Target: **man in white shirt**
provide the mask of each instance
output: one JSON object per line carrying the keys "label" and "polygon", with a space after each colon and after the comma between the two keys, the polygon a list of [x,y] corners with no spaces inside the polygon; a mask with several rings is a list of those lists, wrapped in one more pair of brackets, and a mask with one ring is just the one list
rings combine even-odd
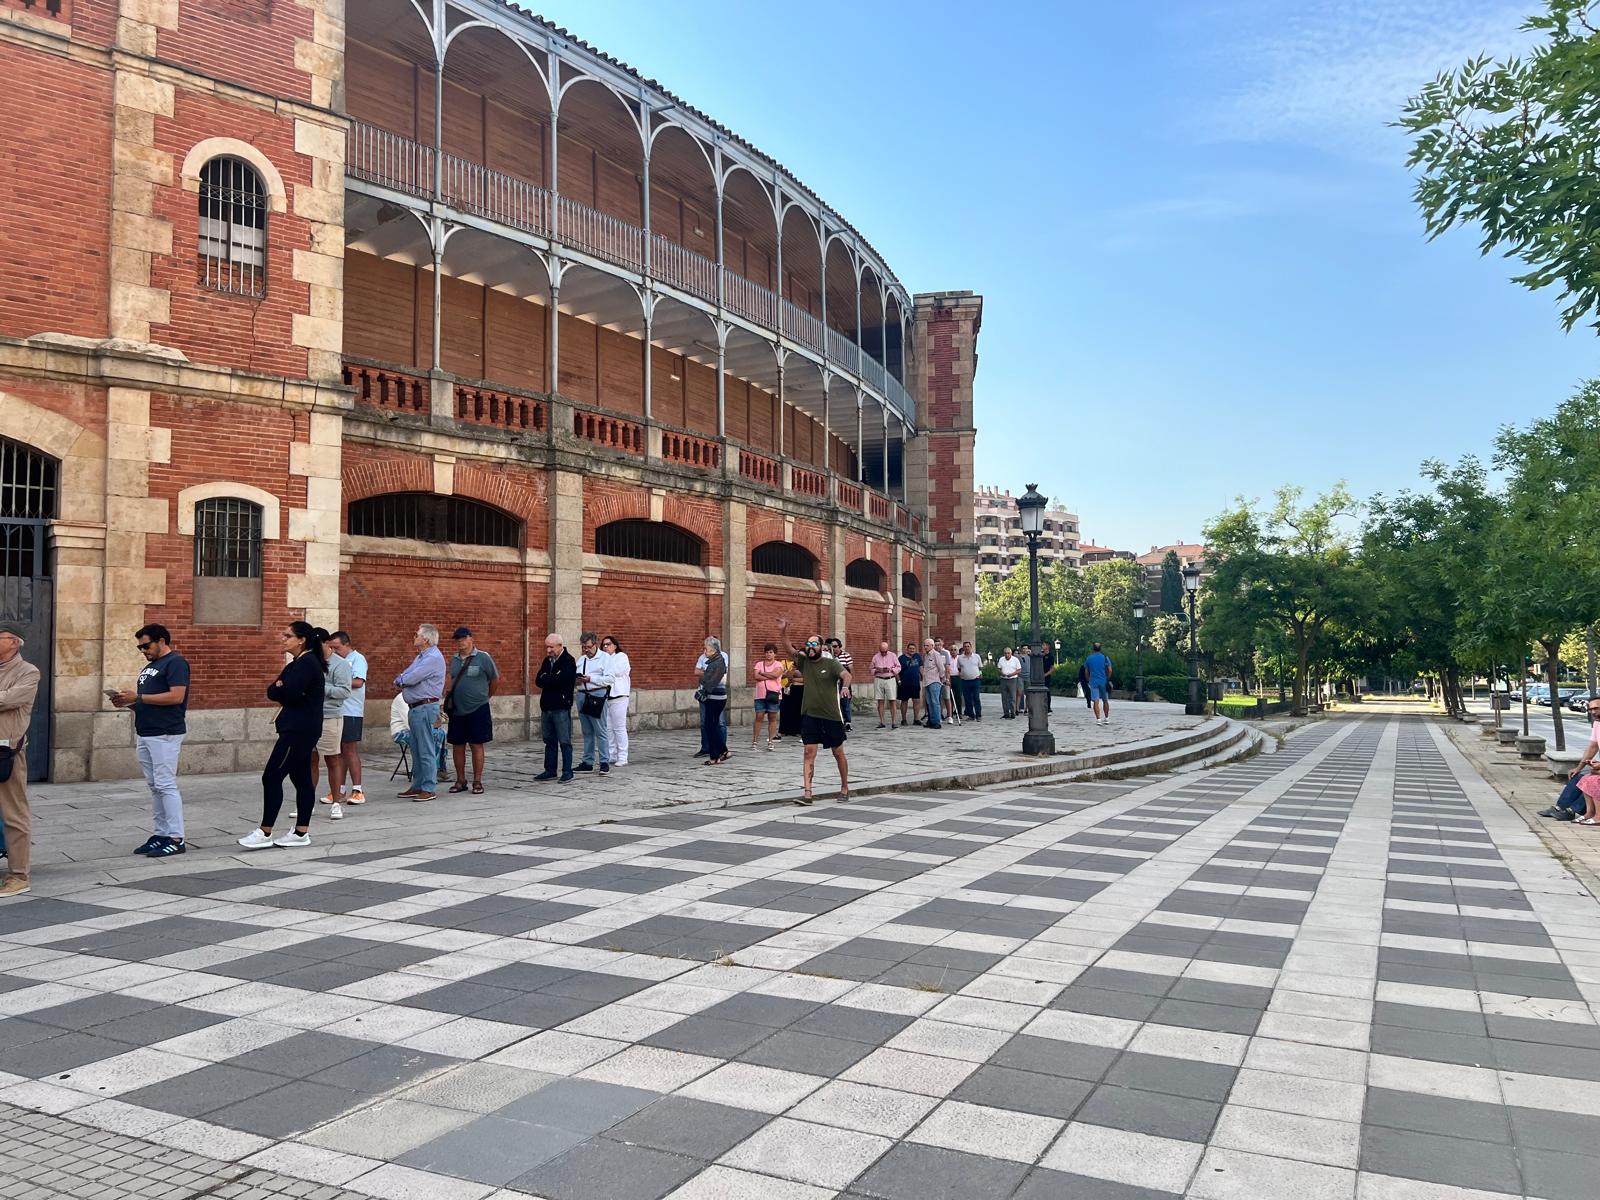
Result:
{"label": "man in white shirt", "polygon": [[338,798],[347,778],[349,787],[348,803],[355,806],[365,802],[362,784],[362,766],[359,754],[359,745],[362,740],[366,694],[365,687],[368,665],[364,655],[355,650],[347,631],[339,630],[330,635],[334,651],[350,665],[352,676],[352,693],[343,703],[341,711],[343,726],[341,736],[340,760],[330,768],[330,801]]}
{"label": "man in white shirt", "polygon": [[954,657],[961,688],[961,705],[963,715],[975,721],[981,720],[981,689],[982,659],[975,651],[972,642],[962,642],[960,652]]}
{"label": "man in white shirt", "polygon": [[1014,655],[1011,647],[1007,646],[997,664],[1000,677],[1003,712],[1003,719],[1013,719],[1021,709],[1021,702],[1023,661]]}
{"label": "man in white shirt", "polygon": [[[700,748],[693,757],[704,757],[709,754],[708,733],[706,726],[706,705],[702,702],[700,706]],[[707,656],[703,653],[696,658],[694,673],[694,679],[696,686],[707,665]],[[728,705],[723,704],[721,720],[723,727],[724,741],[726,740],[727,718],[726,714]],[[725,648],[720,652],[728,671],[731,672],[731,661]]]}
{"label": "man in white shirt", "polygon": [[576,697],[584,741],[582,758],[574,771],[583,772],[593,771],[597,762],[599,775],[609,774],[610,758],[605,707],[613,679],[611,654],[600,649],[598,635],[593,632],[584,632],[580,639],[581,654],[576,665]]}

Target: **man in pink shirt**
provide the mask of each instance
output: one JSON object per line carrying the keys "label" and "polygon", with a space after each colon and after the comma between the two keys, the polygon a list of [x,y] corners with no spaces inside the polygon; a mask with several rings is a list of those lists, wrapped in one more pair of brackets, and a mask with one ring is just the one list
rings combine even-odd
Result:
{"label": "man in pink shirt", "polygon": [[[897,690],[897,680],[901,669],[898,656],[892,653],[890,641],[882,640],[877,653],[872,656],[870,663],[873,693],[876,702],[879,719],[877,728],[895,727],[895,701]],[[888,710],[889,722],[884,721],[886,705]]]}

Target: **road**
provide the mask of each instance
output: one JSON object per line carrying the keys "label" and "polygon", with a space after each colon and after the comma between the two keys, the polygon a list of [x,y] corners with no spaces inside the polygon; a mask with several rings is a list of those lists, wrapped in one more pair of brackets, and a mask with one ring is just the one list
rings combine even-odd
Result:
{"label": "road", "polygon": [[854,804],[635,814],[583,830],[297,859],[289,851],[8,903],[0,919],[0,1178],[22,1181],[7,1197],[164,1196],[605,1200],[999,1200],[1335,1197],[1366,1200],[1593,1199],[1600,1158],[1600,905],[1568,875],[1426,717],[1346,716],[1303,728],[1277,753],[1197,775],[868,797]]}

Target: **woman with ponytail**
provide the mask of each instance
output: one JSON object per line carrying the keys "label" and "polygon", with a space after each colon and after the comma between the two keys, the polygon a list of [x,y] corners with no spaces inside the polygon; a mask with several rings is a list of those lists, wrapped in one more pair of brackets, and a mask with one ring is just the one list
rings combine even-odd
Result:
{"label": "woman with ponytail", "polygon": [[[316,799],[310,764],[322,731],[324,694],[327,665],[322,647],[323,632],[302,620],[290,622],[280,634],[290,659],[267,689],[267,697],[281,707],[275,721],[278,738],[262,775],[263,817],[260,827],[238,840],[241,847],[253,850],[269,846],[294,847],[310,845],[308,830]],[[295,787],[297,812],[294,829],[273,837],[273,829],[283,804],[283,780],[287,776]]]}

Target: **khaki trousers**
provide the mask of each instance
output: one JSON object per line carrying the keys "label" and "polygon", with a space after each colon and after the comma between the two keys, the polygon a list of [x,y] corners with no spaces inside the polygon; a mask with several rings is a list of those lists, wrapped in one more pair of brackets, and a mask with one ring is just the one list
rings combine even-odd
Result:
{"label": "khaki trousers", "polygon": [[18,754],[15,758],[11,777],[0,785],[0,819],[4,824],[5,842],[11,874],[27,880],[29,874],[31,839],[31,819],[26,790],[27,763],[25,754]]}

